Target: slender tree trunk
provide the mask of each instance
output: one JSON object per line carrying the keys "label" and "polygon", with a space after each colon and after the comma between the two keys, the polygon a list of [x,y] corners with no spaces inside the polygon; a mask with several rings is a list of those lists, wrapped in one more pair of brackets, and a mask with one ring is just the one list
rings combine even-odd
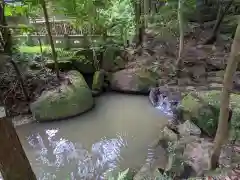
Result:
{"label": "slender tree trunk", "polygon": [[2,39],[3,43],[3,46],[4,52],[10,55],[11,55],[12,51],[12,40],[11,33],[8,27],[6,20],[5,13],[4,15],[5,4],[3,0],[0,0],[0,25],[2,25],[2,29],[1,32],[3,40]]}
{"label": "slender tree trunk", "polygon": [[43,50],[42,43],[39,32],[38,33],[38,29],[37,31],[38,41],[40,49],[41,57],[41,61],[43,61]]}
{"label": "slender tree trunk", "polygon": [[149,9],[149,0],[144,0],[144,25],[146,29],[148,27],[148,23]]}
{"label": "slender tree trunk", "polygon": [[182,7],[182,0],[179,0],[178,3],[178,15],[179,31],[179,35],[180,33],[179,40],[179,45],[178,58],[176,64],[177,69],[179,69],[179,65],[181,64],[181,58],[184,46],[184,31],[183,22]]}
{"label": "slender tree trunk", "polygon": [[236,71],[240,57],[240,19],[238,25],[235,35],[233,43],[231,47],[231,51],[226,70],[224,77],[223,84],[223,88],[221,98],[221,102],[219,119],[217,133],[216,133],[214,146],[212,154],[210,161],[210,168],[212,169],[216,169],[217,167],[221,151],[221,147],[227,138],[229,126],[228,120],[229,116],[229,110],[230,92],[232,88],[233,84],[233,78],[234,74]]}
{"label": "slender tree trunk", "polygon": [[132,0],[132,4],[134,9],[135,19],[135,28],[136,28],[135,32],[137,39],[137,43],[136,41],[137,46],[138,46],[142,45],[143,39],[143,35],[144,29],[142,25],[144,25],[144,23],[142,23],[141,16],[141,11],[142,7],[141,9],[142,4],[141,1],[143,0]]}
{"label": "slender tree trunk", "polygon": [[145,1],[147,0],[140,0],[139,10],[140,12],[139,11],[140,15],[140,22],[139,37],[139,45],[142,45],[143,41],[143,39],[146,27],[148,26],[146,25],[145,27],[145,22],[146,24],[145,20],[147,21],[145,18],[146,14],[145,13]]}
{"label": "slender tree trunk", "polygon": [[0,171],[4,180],[37,180],[37,179],[32,169],[24,151],[21,144],[15,129],[10,119],[8,119],[5,117],[1,117],[0,120],[0,134],[1,132],[0,139],[1,144],[0,153]]}
{"label": "slender tree trunk", "polygon": [[[35,27],[36,33],[38,37],[38,41],[40,49],[41,57],[41,61],[43,61],[43,52],[42,43],[39,32],[37,26],[36,29]],[[35,17],[33,20],[36,25],[37,23]]]}
{"label": "slender tree trunk", "polygon": [[51,31],[50,27],[49,18],[46,6],[45,0],[41,0],[41,2],[40,0],[43,11],[45,20],[46,28],[48,33],[51,49],[52,49],[53,59],[55,63],[55,68],[58,79],[60,79],[59,67],[58,65],[57,58],[57,54],[55,50],[54,44]]}
{"label": "slender tree trunk", "polygon": [[228,4],[227,5],[223,11],[223,5],[222,3],[221,5],[219,1],[219,6],[217,17],[216,23],[215,24],[211,35],[206,41],[204,44],[212,44],[216,41],[219,29],[222,22],[227,12],[231,6],[234,1],[235,0],[230,0]]}

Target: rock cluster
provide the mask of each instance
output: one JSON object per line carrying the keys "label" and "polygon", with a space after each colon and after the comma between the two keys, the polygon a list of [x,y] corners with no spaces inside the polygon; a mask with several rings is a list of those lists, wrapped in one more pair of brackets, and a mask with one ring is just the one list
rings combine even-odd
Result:
{"label": "rock cluster", "polygon": [[[179,118],[179,122],[172,127],[172,123],[164,128],[160,133],[158,142],[153,145],[155,147],[154,158],[146,163],[140,171],[136,175],[134,179],[136,180],[140,180],[144,179],[144,175],[147,175],[149,179],[156,179],[156,172],[158,170],[157,177],[163,176],[162,172],[165,172],[168,176],[173,174],[180,179],[186,179],[192,177],[201,177],[207,174],[209,169],[209,161],[213,146],[213,142],[211,137],[215,135],[217,127],[219,111],[219,103],[220,91],[203,91],[196,94],[190,93],[181,93],[181,98],[176,113],[180,113],[177,117]],[[238,123],[240,106],[239,105],[240,96],[235,94],[231,96],[231,106],[234,106],[234,111],[232,112],[231,121],[232,126],[236,126]],[[237,156],[233,153],[229,153],[228,148],[231,146],[227,146],[222,149],[220,160],[220,166],[227,167],[232,163],[229,157]],[[172,94],[169,91],[168,94]]]}

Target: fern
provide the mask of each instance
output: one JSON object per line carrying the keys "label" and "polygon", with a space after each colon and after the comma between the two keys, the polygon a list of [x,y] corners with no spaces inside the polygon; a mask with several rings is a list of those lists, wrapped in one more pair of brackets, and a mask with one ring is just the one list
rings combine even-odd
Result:
{"label": "fern", "polygon": [[[123,171],[118,173],[118,175],[116,179],[117,180],[125,180],[127,177],[127,175],[129,171],[129,169],[127,169]],[[107,180],[114,180],[114,177],[112,173],[110,172],[107,176]]]}

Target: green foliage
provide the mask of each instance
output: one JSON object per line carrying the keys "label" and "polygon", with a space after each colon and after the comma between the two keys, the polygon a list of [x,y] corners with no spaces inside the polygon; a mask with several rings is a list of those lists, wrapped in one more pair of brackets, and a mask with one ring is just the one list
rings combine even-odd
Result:
{"label": "green foliage", "polygon": [[4,12],[5,16],[19,16],[24,15],[27,11],[27,6],[21,5],[19,5],[14,3],[12,4],[7,4],[5,5]]}
{"label": "green foliage", "polygon": [[[18,48],[21,54],[22,53],[30,54],[34,55],[42,53],[40,51],[40,50],[39,46],[19,46],[19,48]],[[56,48],[56,51],[58,55],[58,57],[71,57],[73,56],[75,52],[73,51],[67,51],[63,49],[59,48]],[[50,48],[50,46],[42,46],[43,51],[43,55],[46,57],[47,57],[51,58],[52,56],[52,52]]]}
{"label": "green foliage", "polygon": [[163,173],[161,173],[157,170],[158,171],[155,171],[154,177],[156,177],[155,180],[172,180],[174,179],[165,173],[161,174]]}
{"label": "green foliage", "polygon": [[[73,56],[75,52],[71,50],[72,51],[68,51],[61,48],[55,48],[56,54],[57,52],[57,57],[61,58],[65,57],[69,57],[68,58]],[[46,47],[48,47],[43,50],[43,55],[47,57],[52,58],[52,51],[50,47],[48,46],[44,46]]]}
{"label": "green foliage", "polygon": [[[210,108],[208,107],[204,107],[199,110],[199,116],[198,118],[194,117],[192,118],[193,122],[197,124],[200,127],[206,132],[207,132],[209,136],[213,137],[215,136],[218,125],[218,119],[220,111],[220,109],[219,105],[215,105],[210,111],[206,110]],[[199,118],[200,116],[202,118]]]}
{"label": "green foliage", "polygon": [[[164,5],[160,8],[159,13],[155,14],[154,13],[150,19],[150,21],[153,26],[157,26],[159,28],[158,31],[164,36],[165,36],[164,32],[165,33],[178,37],[179,36],[178,23],[178,1],[176,0],[166,0]],[[196,5],[195,1],[189,0],[187,1],[183,1],[182,11],[183,19],[184,30],[188,29],[187,16],[196,11]]]}
{"label": "green foliage", "polygon": [[68,17],[73,19],[72,24],[76,27],[83,29],[84,34],[88,34],[92,33],[106,35],[107,30],[109,34],[116,34],[122,36],[126,34],[131,34],[133,31],[133,12],[130,0],[107,0],[103,1],[95,0],[71,0],[67,1],[63,0],[51,0],[54,13],[63,14]]}
{"label": "green foliage", "polygon": [[128,172],[129,172],[129,169],[127,169],[123,171],[118,173],[117,177],[115,179],[114,177],[112,173],[113,172],[109,172],[107,175],[107,178],[105,179],[110,180],[126,180]]}

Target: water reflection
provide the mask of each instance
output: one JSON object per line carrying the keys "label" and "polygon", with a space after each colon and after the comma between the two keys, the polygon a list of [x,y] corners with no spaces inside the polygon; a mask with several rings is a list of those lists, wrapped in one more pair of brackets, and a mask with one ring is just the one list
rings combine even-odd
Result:
{"label": "water reflection", "polygon": [[[120,153],[122,148],[126,147],[127,144],[122,135],[117,134],[116,138],[108,139],[104,138],[93,145],[89,153],[81,144],[74,143],[66,139],[57,136],[59,129],[49,129],[45,131],[43,136],[47,136],[47,141],[39,134],[41,133],[36,133],[28,137],[27,138],[28,143],[34,151],[37,163],[37,175],[39,178],[39,180],[44,180],[65,179],[73,180],[82,179],[80,180],[89,179],[103,179],[104,175],[109,171],[111,171],[118,167],[118,164],[121,159]],[[63,169],[64,167],[64,171],[60,171]]]}
{"label": "water reflection", "polygon": [[18,134],[22,144],[34,170],[40,180],[53,180],[55,179],[60,180],[85,179],[92,180],[100,179],[107,170],[115,169],[113,173],[114,175],[120,170],[124,170],[128,168],[134,169],[138,169],[150,159],[153,157],[153,153],[149,147],[152,143],[159,139],[159,131],[168,123],[166,117],[158,110],[152,107],[149,103],[146,97],[142,96],[127,95],[111,93],[96,98],[96,102],[97,106],[91,111],[78,117],[62,121],[57,121],[49,123],[36,123],[23,126],[17,128]]}

